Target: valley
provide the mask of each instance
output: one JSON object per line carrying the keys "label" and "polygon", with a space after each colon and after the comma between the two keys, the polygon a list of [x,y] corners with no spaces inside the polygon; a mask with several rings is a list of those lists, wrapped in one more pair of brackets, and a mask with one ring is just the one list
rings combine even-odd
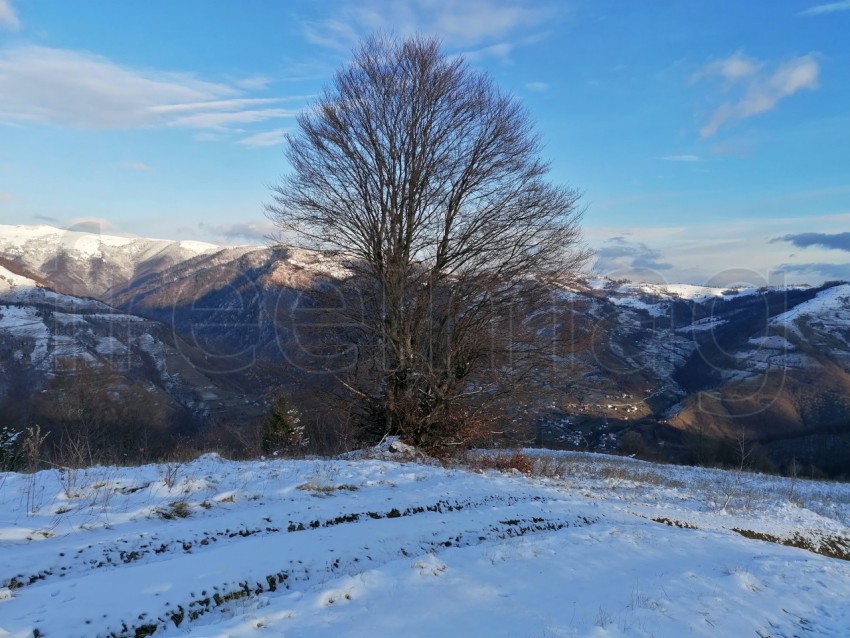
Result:
{"label": "valley", "polygon": [[[0,395],[10,422],[33,413],[36,398],[67,393],[82,371],[108,370],[116,393],[131,391],[159,406],[162,429],[192,432],[213,422],[244,423],[261,421],[277,393],[286,392],[303,411],[320,402],[329,382],[328,361],[341,362],[325,352],[310,295],[318,286],[345,291],[347,272],[342,259],[285,247],[222,247],[197,242],[135,239],[62,230],[49,227],[7,226],[0,228],[0,365],[6,373]],[[845,283],[777,288],[735,286],[724,289],[680,284],[656,285],[587,278],[570,280],[552,289],[546,311],[530,318],[541,340],[552,345],[552,369],[540,374],[549,399],[546,405],[519,406],[527,427],[535,428],[539,444],[593,450],[623,450],[622,437],[631,431],[631,452],[685,462],[735,462],[743,443],[748,456],[770,471],[786,471],[790,464],[835,476],[844,474],[850,457],[850,285]]]}

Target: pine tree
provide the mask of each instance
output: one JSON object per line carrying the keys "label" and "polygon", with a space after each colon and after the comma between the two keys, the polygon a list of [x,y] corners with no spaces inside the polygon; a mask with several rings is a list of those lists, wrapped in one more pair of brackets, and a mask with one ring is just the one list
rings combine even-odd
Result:
{"label": "pine tree", "polygon": [[303,426],[300,422],[300,417],[297,410],[291,406],[285,394],[281,394],[273,405],[265,421],[262,442],[262,449],[265,454],[275,454],[285,451],[292,451],[304,447],[307,443]]}

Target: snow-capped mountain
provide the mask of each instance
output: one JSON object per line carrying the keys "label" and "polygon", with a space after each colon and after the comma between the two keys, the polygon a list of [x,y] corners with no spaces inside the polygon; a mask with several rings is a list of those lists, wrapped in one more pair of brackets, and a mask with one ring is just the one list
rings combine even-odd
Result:
{"label": "snow-capped mountain", "polygon": [[[682,450],[689,435],[732,438],[743,429],[781,462],[829,449],[842,456],[850,447],[850,284],[808,287],[718,289],[704,286],[638,284],[589,279],[574,281],[553,292],[552,318],[540,337],[565,336],[580,347],[555,353],[562,378],[551,406],[531,406],[544,425],[541,437],[549,444],[575,442],[601,448],[614,443],[616,430],[636,429],[650,442]],[[309,251],[280,247],[221,247],[208,244],[93,235],[48,227],[0,227],[0,302],[10,303],[0,333],[49,359],[73,351],[97,359],[99,352],[147,352],[164,388],[175,377],[194,389],[193,398],[182,401],[203,413],[229,389],[242,394],[250,405],[259,405],[271,386],[309,394],[324,378],[297,364],[295,356],[311,347],[296,330],[303,294],[319,282],[344,281],[346,273],[337,260]],[[51,326],[36,320],[45,307],[52,312]],[[232,397],[223,401],[239,417],[241,403]],[[46,370],[43,358],[28,358],[34,369]],[[126,370],[143,364],[130,358]]]}
{"label": "snow-capped mountain", "polygon": [[134,281],[198,255],[212,253],[222,248],[216,245],[194,241],[178,241],[123,237],[60,229],[48,226],[12,226],[0,225],[0,255],[28,272],[45,279],[60,292],[81,296],[103,297],[120,290]]}
{"label": "snow-capped mountain", "polygon": [[235,405],[243,412],[257,411],[259,407],[209,376],[192,359],[202,359],[201,354],[165,324],[121,311],[95,299],[57,293],[42,283],[0,265],[0,404],[24,403],[44,392],[51,396],[60,381],[79,376],[82,370],[93,369],[110,370],[120,381],[119,386],[142,384],[153,400],[160,401],[171,412],[183,412],[186,418],[206,418],[219,412],[227,412]]}

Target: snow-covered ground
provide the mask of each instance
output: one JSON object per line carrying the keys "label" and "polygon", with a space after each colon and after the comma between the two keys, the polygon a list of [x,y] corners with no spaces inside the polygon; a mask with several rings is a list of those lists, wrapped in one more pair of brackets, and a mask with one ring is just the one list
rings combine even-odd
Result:
{"label": "snow-covered ground", "polygon": [[530,637],[849,636],[850,628],[850,562],[744,535],[850,550],[850,485],[648,464],[634,460],[572,453],[528,452],[537,455],[538,476],[473,471],[369,458],[338,460],[231,462],[211,454],[189,463],[126,468],[108,467],[0,475],[0,637],[189,636],[193,637],[330,636],[526,636]]}
{"label": "snow-covered ground", "polygon": [[827,289],[820,292],[812,299],[799,305],[788,311],[772,318],[771,323],[775,325],[792,325],[794,321],[804,316],[817,316],[824,323],[832,323],[845,329],[850,323],[850,284],[842,284]]}

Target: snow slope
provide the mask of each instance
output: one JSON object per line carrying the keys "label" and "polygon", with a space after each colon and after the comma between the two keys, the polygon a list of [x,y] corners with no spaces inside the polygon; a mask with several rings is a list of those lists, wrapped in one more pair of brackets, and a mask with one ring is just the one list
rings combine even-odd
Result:
{"label": "snow slope", "polygon": [[33,226],[25,225],[0,225],[0,252],[10,255],[22,255],[33,261],[40,259],[43,261],[52,257],[61,249],[73,253],[81,258],[101,257],[111,249],[122,249],[128,254],[139,258],[152,251],[158,251],[168,246],[175,245],[191,254],[195,255],[220,249],[217,245],[191,240],[178,241],[116,236],[62,229],[44,225]]}
{"label": "snow slope", "polygon": [[113,288],[120,288],[134,279],[193,258],[222,250],[221,246],[195,241],[178,241],[122,237],[66,230],[45,226],[16,226],[0,225],[0,255],[48,281],[55,289],[83,296],[100,297]]}
{"label": "snow slope", "polygon": [[732,528],[787,537],[795,532],[808,539],[850,535],[850,486],[666,466],[589,455],[541,452],[538,462],[546,478],[470,471],[375,459],[231,462],[210,454],[191,463],[131,468],[103,467],[0,476],[0,637],[186,636],[228,638],[262,636],[548,636],[629,637],[849,635],[850,563],[800,549],[743,537]]}
{"label": "snow slope", "polygon": [[843,284],[829,288],[818,293],[814,299],[800,304],[788,311],[772,318],[771,323],[775,325],[791,325],[798,319],[805,316],[816,317],[823,323],[832,323],[837,326],[846,327],[850,326],[850,284]]}

